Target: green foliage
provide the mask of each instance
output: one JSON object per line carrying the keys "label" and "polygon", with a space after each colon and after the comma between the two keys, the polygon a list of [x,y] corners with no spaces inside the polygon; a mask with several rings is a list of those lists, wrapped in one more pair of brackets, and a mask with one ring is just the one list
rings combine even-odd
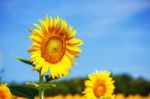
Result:
{"label": "green foliage", "polygon": [[28,87],[24,85],[10,85],[8,86],[12,94],[16,96],[28,98],[26,99],[33,99],[35,98],[33,97],[38,95],[38,90],[34,89],[35,88]]}
{"label": "green foliage", "polygon": [[[35,64],[34,66],[33,62],[30,61],[30,60],[19,57],[16,57],[18,60],[22,62],[31,66],[35,67]],[[38,70],[37,70],[38,72],[40,71]]]}
{"label": "green foliage", "polygon": [[[115,81],[115,85],[116,89],[115,90],[115,94],[120,93],[122,93],[126,95],[133,94],[140,94],[144,96],[148,95],[150,92],[150,81],[148,81],[142,78],[134,79],[129,75],[127,74],[123,74],[121,75],[117,75],[113,76],[113,78]],[[84,81],[88,78],[72,78],[74,79],[66,80],[57,80],[57,79],[51,82],[50,84],[54,84],[57,86],[55,87],[51,87],[45,91],[45,95],[48,96],[52,96],[60,94],[66,95],[67,94],[82,94],[82,93],[84,89]],[[10,89],[11,87],[11,91],[17,95],[21,93],[25,91],[26,91],[25,94],[26,95],[22,94],[24,95],[20,94],[23,96],[25,96],[30,93],[31,94],[27,96],[37,95],[38,94],[38,90],[28,87],[24,87],[20,88],[12,87],[9,86]],[[30,99],[32,99],[31,96]],[[17,94],[16,93],[17,91]]]}
{"label": "green foliage", "polygon": [[[148,81],[142,78],[134,79],[129,75],[127,74],[123,74],[121,75],[117,75],[113,76],[113,78],[115,81],[115,94],[120,93],[124,93],[125,95],[134,94],[140,94],[144,96],[148,95],[150,92],[150,81]],[[82,93],[84,89],[84,81],[88,78],[72,78],[74,79],[67,80],[57,81],[52,83],[56,84],[56,86],[57,87],[46,90],[46,95],[50,95],[65,94],[63,95],[70,94],[82,94]]]}
{"label": "green foliage", "polygon": [[31,61],[20,57],[16,57],[17,59],[26,64],[30,65],[34,67],[33,61],[32,63]]}
{"label": "green foliage", "polygon": [[137,94],[137,93],[142,95],[145,96],[149,94],[150,92],[150,81],[146,81],[146,80],[142,78],[134,79],[129,75],[125,74],[121,74],[123,75],[117,75],[113,77],[115,81],[115,87],[116,85],[115,93],[124,93],[126,96],[130,94]]}
{"label": "green foliage", "polygon": [[81,78],[76,78],[69,80],[65,80],[54,82],[53,82],[56,86],[56,87],[48,89],[45,91],[45,95],[49,96],[50,95],[65,94],[63,95],[70,94],[82,94],[83,88],[84,90],[84,83],[85,79]]}

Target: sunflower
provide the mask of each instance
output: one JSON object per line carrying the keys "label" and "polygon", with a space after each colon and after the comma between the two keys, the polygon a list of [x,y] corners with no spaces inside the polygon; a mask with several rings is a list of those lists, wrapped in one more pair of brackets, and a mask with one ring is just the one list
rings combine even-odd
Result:
{"label": "sunflower", "polygon": [[97,71],[89,75],[89,80],[86,80],[85,83],[85,87],[86,87],[83,93],[84,93],[86,98],[89,99],[115,99],[113,98],[114,96],[112,95],[115,87],[114,86],[114,82],[110,76],[110,72],[106,71]]}
{"label": "sunflower", "polygon": [[41,75],[45,74],[46,72],[50,71],[50,76],[54,77],[52,78],[59,77],[60,77],[68,75],[69,71],[74,63],[75,63],[73,59],[76,57],[78,57],[78,54],[82,51],[77,47],[81,45],[82,45],[82,41],[79,39],[73,37],[76,35],[76,30],[74,30],[72,26],[69,26],[67,22],[64,20],[58,17],[54,18],[46,16],[45,20],[39,20],[40,24],[35,24],[33,25],[37,28],[33,29],[30,29],[31,34],[32,33],[29,38],[32,40],[32,45],[30,46],[29,53],[31,53],[31,55],[30,59],[33,63],[35,66],[33,70],[37,70],[41,69]]}
{"label": "sunflower", "polygon": [[9,89],[6,84],[0,84],[0,99],[11,99],[11,95],[12,96],[10,91],[9,90]]}

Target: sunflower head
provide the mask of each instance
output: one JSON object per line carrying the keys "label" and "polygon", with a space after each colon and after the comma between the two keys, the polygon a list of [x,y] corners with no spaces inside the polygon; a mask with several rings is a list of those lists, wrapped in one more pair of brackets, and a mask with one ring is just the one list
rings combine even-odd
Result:
{"label": "sunflower head", "polygon": [[67,75],[72,66],[75,62],[74,63],[73,58],[77,57],[79,53],[81,50],[77,47],[81,45],[82,45],[82,41],[76,38],[75,39],[76,30],[74,30],[72,26],[69,26],[67,22],[64,20],[58,17],[54,18],[46,16],[45,20],[39,20],[40,23],[39,24],[35,24],[33,25],[37,28],[29,30],[32,34],[31,33],[30,39],[33,41],[31,46],[30,47],[29,52],[31,53],[31,57],[30,59],[35,65],[34,71],[35,70],[41,69],[41,75],[42,75],[48,71],[50,70],[50,76],[55,77],[61,77]]}
{"label": "sunflower head", "polygon": [[0,99],[11,99],[11,95],[12,96],[9,90],[9,89],[6,84],[0,84]]}
{"label": "sunflower head", "polygon": [[89,75],[89,80],[85,81],[85,85],[86,87],[83,93],[84,93],[87,98],[88,99],[114,99],[111,97],[113,97],[112,95],[115,87],[114,86],[114,82],[110,76],[110,72],[106,71],[97,71]]}

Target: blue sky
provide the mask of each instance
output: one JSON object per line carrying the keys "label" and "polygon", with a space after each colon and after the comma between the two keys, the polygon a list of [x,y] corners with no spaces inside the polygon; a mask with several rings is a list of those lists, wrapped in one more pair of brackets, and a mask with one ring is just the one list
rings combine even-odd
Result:
{"label": "blue sky", "polygon": [[30,34],[28,31],[29,28],[33,28],[33,23],[37,23],[39,19],[44,19],[45,15],[49,15],[54,17],[59,16],[68,21],[77,31],[77,37],[83,40],[85,44],[80,48],[84,51],[80,54],[81,58],[76,59],[77,64],[73,66],[69,76],[65,78],[78,77],[83,77],[92,72],[96,70],[110,70],[114,74],[128,73],[134,77],[138,77],[141,76],[149,80],[150,80],[150,72],[149,74],[150,66],[150,12],[150,0],[81,0],[64,0],[66,1],[60,0],[0,0],[0,24],[1,22],[0,31],[0,69],[5,68],[5,72],[3,74],[3,81],[9,82],[14,81],[18,82],[29,81],[34,81],[38,80],[38,75],[36,72],[32,72],[32,67],[22,63],[16,60],[14,56],[20,56],[28,59],[31,55],[27,51],[31,43],[31,41],[27,38]]}

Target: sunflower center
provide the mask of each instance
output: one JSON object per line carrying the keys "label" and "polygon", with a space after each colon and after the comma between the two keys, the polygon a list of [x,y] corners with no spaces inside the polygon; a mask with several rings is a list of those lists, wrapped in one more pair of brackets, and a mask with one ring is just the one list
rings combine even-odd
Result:
{"label": "sunflower center", "polygon": [[62,50],[62,41],[60,39],[56,38],[51,38],[47,44],[46,49],[46,50],[49,55],[53,55],[52,56],[57,54],[61,52]]}
{"label": "sunflower center", "polygon": [[104,84],[102,83],[97,83],[99,84],[95,84],[94,91],[95,96],[98,98],[102,96],[104,96],[106,89]]}
{"label": "sunflower center", "polygon": [[45,59],[47,61],[51,63],[56,63],[61,60],[65,52],[65,44],[64,39],[63,41],[60,37],[54,36],[52,36],[48,38],[43,45],[44,45],[42,48],[42,55]]}

